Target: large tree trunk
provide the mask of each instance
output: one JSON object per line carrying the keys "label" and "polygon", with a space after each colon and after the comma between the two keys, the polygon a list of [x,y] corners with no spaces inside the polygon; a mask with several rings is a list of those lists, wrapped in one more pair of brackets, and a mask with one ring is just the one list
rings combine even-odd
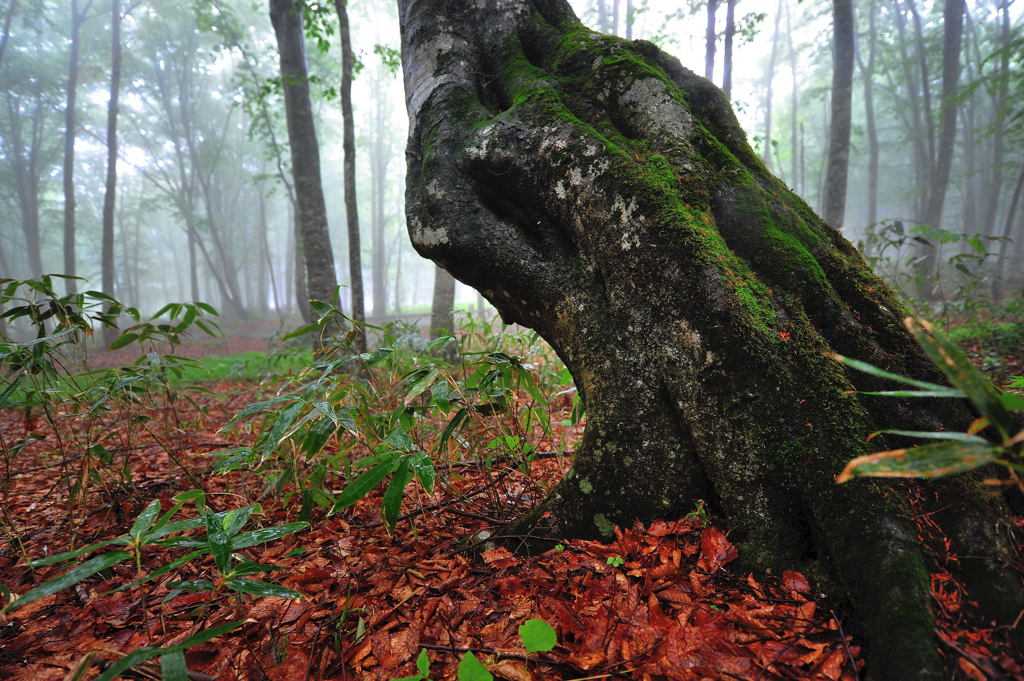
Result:
{"label": "large tree trunk", "polygon": [[836,229],[842,229],[845,211],[851,130],[853,69],[854,63],[854,24],[852,0],[833,0],[833,68],[829,146],[823,210],[825,220]]}
{"label": "large tree trunk", "polygon": [[[354,66],[354,57],[351,44],[350,30],[347,9],[347,0],[335,0],[336,11],[339,18],[342,56],[341,99],[343,116],[344,186],[344,197],[346,213],[351,293],[352,297],[352,318],[358,322],[365,322],[365,314],[361,256],[361,245],[356,184],[354,121],[351,90]],[[366,351],[365,327],[358,326],[356,330],[353,349],[358,354]]]}
{"label": "large tree trunk", "polygon": [[327,302],[335,301],[337,280],[328,226],[320,170],[319,149],[311,104],[302,24],[303,18],[301,9],[296,10],[295,0],[270,0],[270,16],[273,24],[278,48],[296,198],[296,227],[305,268],[307,294],[310,298]]}
{"label": "large tree trunk", "polygon": [[[960,427],[972,418],[962,404],[863,397],[849,391],[878,385],[871,377],[849,374],[825,354],[833,351],[879,363],[896,372],[935,379],[939,374],[901,324],[902,308],[892,291],[871,273],[855,249],[770,174],[751,150],[721,91],[651,45],[598,35],[581,26],[565,0],[483,0],[472,3],[399,0],[406,92],[411,126],[407,157],[407,223],[416,249],[486,295],[505,320],[535,328],[566,362],[586,403],[588,423],[571,471],[526,522],[550,522],[556,535],[610,535],[614,524],[684,515],[701,498],[730,520],[747,564],[762,569],[804,569],[853,606],[852,624],[866,639],[870,679],[944,679],[934,637],[926,551],[918,539],[905,496],[908,487],[863,479],[837,486],[834,476],[849,459],[874,447],[864,436],[883,427]],[[962,556],[961,570],[990,618],[1010,624],[1024,603],[1019,585],[1003,566],[1009,549],[999,533],[1006,511],[968,476],[927,484],[927,513],[948,532]]]}
{"label": "large tree trunk", "polygon": [[[454,312],[455,280],[451,274],[440,267],[436,267],[435,272],[431,313],[431,321],[430,338],[435,339],[455,332]],[[446,343],[441,354],[450,362],[455,360],[457,351],[456,343]]]}

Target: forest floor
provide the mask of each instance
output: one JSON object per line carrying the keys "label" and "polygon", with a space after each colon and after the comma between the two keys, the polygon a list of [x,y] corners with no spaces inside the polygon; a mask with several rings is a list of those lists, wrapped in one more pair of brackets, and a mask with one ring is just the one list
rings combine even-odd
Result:
{"label": "forest floor", "polygon": [[[296,599],[232,591],[218,574],[216,556],[202,555],[129,590],[113,591],[184,556],[183,546],[144,546],[138,562],[123,560],[87,579],[0,616],[0,679],[92,679],[134,650],[186,644],[198,632],[238,623],[230,632],[187,648],[188,678],[233,680],[422,679],[415,661],[425,650],[431,679],[487,679],[487,673],[506,680],[703,679],[853,681],[862,665],[857,642],[843,627],[842,613],[816,602],[806,579],[794,571],[764,581],[733,569],[738,553],[724,528],[698,508],[687,518],[618,530],[612,543],[566,539],[547,552],[530,556],[477,544],[518,512],[530,507],[566,470],[581,426],[570,421],[571,400],[552,400],[554,430],[531,433],[540,454],[527,463],[454,459],[439,467],[436,489],[410,488],[393,532],[381,521],[381,489],[333,515],[313,511],[310,528],[238,550],[249,561],[275,567],[259,578],[302,593]],[[217,453],[251,444],[255,431],[245,423],[223,428],[245,405],[279,392],[278,382],[219,382],[184,399],[125,405],[85,418],[76,413],[0,412],[2,527],[0,584],[20,595],[66,571],[68,564],[30,567],[28,561],[126,534],[153,499],[167,512],[179,493],[201,487],[208,507],[222,512],[259,502],[252,524],[268,528],[296,521],[300,513],[300,498],[268,489],[268,479],[249,470],[213,474]],[[1020,663],[999,652],[990,629],[969,628],[960,588],[941,567],[941,556],[932,581],[946,654],[962,679],[1024,678]],[[176,349],[183,356],[266,350],[265,339],[233,337],[220,345],[196,344]],[[554,649],[527,651],[519,628],[532,617],[546,621],[558,634]],[[157,651],[134,658],[151,658],[117,678],[161,678]],[[1004,357],[1007,375],[1024,375],[1024,351]],[[171,582],[210,579],[212,589],[187,591]],[[324,486],[340,492],[346,481],[328,476]],[[98,460],[88,443],[104,442],[106,456]],[[184,517],[197,515],[191,501],[181,511]],[[490,437],[469,427],[462,437]],[[107,357],[101,364],[124,363],[125,357]],[[12,455],[14,444],[39,436]],[[78,479],[89,481],[84,489],[72,489]],[[990,356],[983,346],[973,356]],[[922,534],[932,531],[922,517]]]}

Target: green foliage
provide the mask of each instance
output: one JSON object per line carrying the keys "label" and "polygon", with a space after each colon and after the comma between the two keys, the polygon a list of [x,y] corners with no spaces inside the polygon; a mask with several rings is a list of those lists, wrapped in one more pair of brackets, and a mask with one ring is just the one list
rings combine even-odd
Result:
{"label": "green foliage", "polygon": [[[12,611],[42,597],[54,594],[114,565],[134,558],[137,571],[141,572],[142,555],[146,547],[159,548],[175,547],[195,549],[143,576],[114,590],[119,591],[135,587],[179,568],[205,554],[211,555],[225,588],[240,593],[290,598],[301,597],[298,593],[274,584],[245,579],[244,576],[272,570],[274,566],[258,564],[232,552],[271,541],[307,528],[309,523],[300,522],[240,532],[253,514],[261,511],[257,504],[234,510],[214,513],[205,507],[205,494],[200,490],[192,490],[176,496],[174,506],[161,515],[159,500],[152,500],[136,518],[127,534],[77,549],[29,562],[30,567],[39,567],[67,562],[109,546],[119,546],[125,549],[105,552],[73,567],[56,578],[48,581],[12,600],[1,610],[0,614]],[[222,588],[205,579],[168,585],[181,590],[218,590]],[[193,502],[203,517],[172,521],[188,502]],[[185,533],[204,528],[206,537],[193,537]]]}
{"label": "green foliage", "polygon": [[546,652],[552,650],[557,643],[557,636],[555,631],[546,621],[532,617],[519,627],[518,631],[524,647],[528,653],[539,652]]}
{"label": "green foliage", "polygon": [[95,681],[113,681],[130,668],[154,658],[161,657],[161,678],[167,681],[174,679],[188,679],[188,672],[185,661],[184,651],[191,647],[202,644],[243,625],[243,621],[236,621],[201,630],[177,645],[165,648],[147,647],[136,650],[110,665]]}
{"label": "green foliage", "polygon": [[[435,353],[453,337],[424,341],[416,327],[397,323],[382,328],[366,325],[366,330],[377,333],[377,349],[357,355],[346,352],[349,336],[325,336],[326,346],[316,363],[273,398],[250,404],[237,414],[227,426],[259,419],[259,431],[252,446],[218,454],[217,473],[245,467],[261,473],[267,481],[266,493],[282,493],[286,503],[295,493],[301,497],[300,519],[308,519],[315,508],[331,514],[349,507],[383,484],[382,518],[391,531],[398,521],[405,491],[414,480],[430,495],[440,477],[437,464],[453,454],[480,459],[487,468],[499,460],[510,460],[514,465],[527,466],[536,450],[525,436],[538,426],[546,434],[553,432],[548,406],[555,395],[565,394],[566,371],[543,368],[536,377],[529,366],[497,345],[490,326],[472,321],[462,340],[461,360],[453,365]],[[287,336],[317,333],[323,336],[343,324],[333,321],[341,314],[332,305],[312,301],[318,319]],[[518,349],[534,355],[544,351],[535,333],[505,340],[509,350]],[[324,483],[328,476],[340,471],[348,477],[348,483],[337,495]],[[489,436],[466,439],[460,435],[468,427],[480,428]]]}
{"label": "green foliage", "polygon": [[880,452],[859,457],[851,461],[836,480],[841,483],[855,477],[904,477],[927,478],[971,470],[990,463],[997,463],[1011,470],[1011,477],[1021,470],[1021,448],[1024,441],[1024,430],[1018,432],[1014,412],[1024,412],[1024,397],[1000,391],[973,365],[956,344],[938,334],[926,323],[908,317],[906,324],[925,351],[947,377],[953,387],[943,386],[890,373],[869,364],[836,355],[837,359],[852,368],[883,378],[912,386],[914,390],[871,391],[862,394],[903,397],[934,397],[968,399],[981,416],[967,432],[883,430],[876,434],[931,440],[938,442]]}
{"label": "green foliage", "polygon": [[494,677],[490,672],[476,657],[472,651],[465,653],[457,668],[457,677],[458,681],[492,681]]}

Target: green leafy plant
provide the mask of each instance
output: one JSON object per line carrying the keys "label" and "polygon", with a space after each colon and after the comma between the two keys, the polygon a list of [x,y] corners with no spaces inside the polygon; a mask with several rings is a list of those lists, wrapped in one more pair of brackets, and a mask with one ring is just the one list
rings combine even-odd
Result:
{"label": "green leafy plant", "polygon": [[907,477],[928,478],[971,470],[990,463],[999,464],[1009,469],[1012,480],[1019,482],[1016,475],[1024,469],[1021,464],[1021,446],[1024,441],[1024,430],[1019,431],[1012,413],[1024,411],[1024,397],[999,390],[977,369],[973,366],[958,346],[934,332],[932,325],[908,317],[906,324],[925,351],[949,379],[951,387],[893,374],[867,363],[836,355],[837,359],[851,368],[913,387],[909,389],[864,392],[862,394],[910,398],[930,397],[968,399],[981,416],[966,432],[885,430],[874,435],[890,435],[934,441],[928,444],[879,452],[858,457],[850,461],[837,479],[840,483],[856,477]]}
{"label": "green leafy plant", "polygon": [[[103,553],[73,567],[59,576],[40,585],[12,600],[1,610],[0,614],[12,611],[40,598],[56,593],[119,563],[134,559],[137,573],[141,573],[142,554],[145,547],[181,547],[193,550],[145,575],[112,591],[119,591],[131,588],[175,570],[207,553],[212,554],[215,564],[223,579],[223,586],[233,591],[264,596],[299,597],[298,593],[277,585],[245,579],[244,576],[274,568],[233,557],[232,552],[278,539],[308,527],[308,523],[300,522],[241,532],[251,515],[261,509],[258,505],[217,513],[210,512],[204,505],[204,493],[200,490],[191,490],[175,497],[175,505],[164,514],[160,515],[160,502],[154,499],[136,518],[127,534],[77,549],[29,562],[30,567],[39,567],[67,562],[106,547],[117,546],[125,548]],[[203,517],[171,521],[189,500],[203,511]],[[219,588],[207,579],[169,585],[178,589]],[[183,534],[205,526],[206,537],[194,537]]]}
{"label": "green leafy plant", "polygon": [[158,657],[161,657],[161,680],[166,681],[186,681],[189,677],[184,651],[194,646],[202,644],[243,625],[244,621],[236,621],[204,629],[194,634],[175,646],[165,647],[145,647],[132,652],[108,666],[104,672],[97,677],[96,681],[114,681],[124,672],[133,667]]}
{"label": "green leafy plant", "polygon": [[[537,618],[532,618],[525,621],[518,629],[522,644],[528,653],[545,652],[552,650],[557,644],[557,635],[554,629],[545,621]],[[477,658],[473,651],[467,651],[461,659],[457,668],[457,681],[491,681],[494,677],[484,664]],[[416,660],[417,673],[411,676],[390,680],[393,681],[430,681],[429,674],[430,661],[426,650],[422,648]]]}

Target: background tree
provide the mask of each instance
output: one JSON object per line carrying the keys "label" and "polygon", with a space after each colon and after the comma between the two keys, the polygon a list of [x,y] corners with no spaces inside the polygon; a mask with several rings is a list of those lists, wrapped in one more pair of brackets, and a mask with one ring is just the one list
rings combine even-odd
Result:
{"label": "background tree", "polygon": [[[587,407],[588,423],[571,471],[525,523],[551,522],[554,536],[611,534],[613,525],[681,515],[703,498],[729,519],[749,565],[802,567],[841,589],[854,608],[856,625],[866,635],[869,679],[945,678],[935,647],[926,551],[916,535],[905,487],[863,480],[837,487],[834,477],[848,459],[865,452],[864,435],[880,429],[971,422],[964,405],[950,403],[949,411],[896,398],[881,401],[851,392],[876,386],[875,378],[849,374],[825,355],[830,351],[881,362],[898,373],[934,381],[939,374],[900,322],[902,307],[891,291],[869,271],[856,250],[769,173],[751,150],[721,92],[648,43],[629,43],[589,32],[560,0],[476,3],[444,4],[436,0],[400,0],[407,99],[411,122],[407,198],[409,232],[418,250],[485,294],[506,321],[529,325],[550,342],[572,373]],[[1020,584],[1001,567],[1009,549],[994,528],[1007,522],[1004,509],[967,476],[928,483],[925,507],[965,557],[959,571],[990,618],[1011,623],[1024,604]],[[447,28],[468,25],[482,28],[470,34]],[[427,48],[443,40],[445,52]]]}
{"label": "background tree", "polygon": [[833,0],[833,42],[834,46],[831,117],[823,218],[836,229],[842,229],[845,211],[851,128],[854,54],[854,22],[852,0]]}
{"label": "background tree", "polygon": [[[75,226],[74,153],[77,123],[76,110],[80,60],[80,42],[81,27],[93,2],[89,0],[80,9],[79,0],[72,0],[70,11],[70,44],[65,105],[65,128],[63,174],[64,210],[64,262],[63,273],[74,276],[76,272]],[[76,292],[78,286],[73,278],[65,280],[68,294]]]}
{"label": "background tree", "polygon": [[300,234],[308,294],[311,298],[329,302],[335,299],[337,282],[322,187],[318,144],[311,106],[301,13],[292,0],[270,0],[270,13],[280,56],[280,66],[296,199],[296,231]]}

